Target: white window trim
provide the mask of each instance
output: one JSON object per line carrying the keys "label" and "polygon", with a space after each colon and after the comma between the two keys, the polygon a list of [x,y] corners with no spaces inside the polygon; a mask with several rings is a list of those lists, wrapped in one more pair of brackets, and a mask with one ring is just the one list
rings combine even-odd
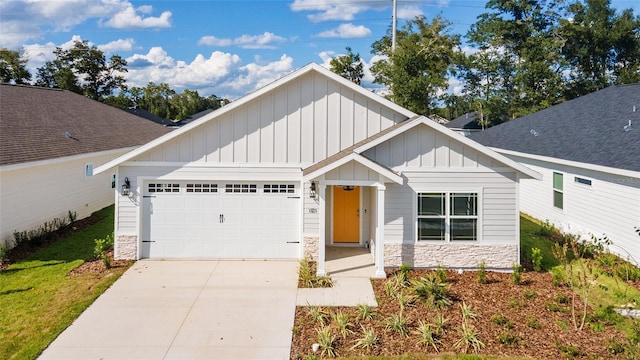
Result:
{"label": "white window trim", "polygon": [[[482,226],[483,220],[483,189],[481,188],[470,189],[466,188],[460,189],[416,189],[413,198],[414,237],[414,242],[417,244],[475,244],[482,242],[483,236]],[[445,215],[445,240],[418,240],[418,212],[417,208],[418,196],[421,193],[445,193],[445,206],[448,214],[450,201],[450,194],[455,193],[473,193],[477,194],[477,213],[476,217],[477,221],[477,236],[476,240],[450,240],[450,228],[448,220],[451,218],[451,215]]]}
{"label": "white window trim", "polygon": [[84,170],[84,178],[87,179],[91,178],[93,176],[94,166],[93,168],[93,163],[85,163]]}
{"label": "white window trim", "polygon": [[[552,191],[551,204],[553,209],[557,211],[562,212],[564,211],[565,203],[564,191],[565,185],[564,181],[565,173],[558,171],[552,171],[551,183],[552,187]],[[558,174],[562,176],[562,189],[559,189],[561,190],[555,188],[555,174]],[[555,204],[555,195],[556,191],[562,195],[562,208],[557,207]]]}

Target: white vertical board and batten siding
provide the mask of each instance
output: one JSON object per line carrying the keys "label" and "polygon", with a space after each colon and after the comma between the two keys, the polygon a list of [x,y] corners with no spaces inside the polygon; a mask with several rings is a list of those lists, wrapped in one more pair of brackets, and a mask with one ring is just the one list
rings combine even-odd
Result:
{"label": "white vertical board and batten siding", "polygon": [[[588,240],[591,234],[601,238],[604,234],[615,244],[610,249],[624,258],[631,254],[640,263],[640,239],[633,228],[640,225],[640,179],[615,175],[578,167],[556,164],[509,155],[515,160],[544,175],[542,181],[530,180],[520,180],[520,210],[543,221],[548,221],[564,231],[579,235]],[[553,172],[563,173],[563,209],[558,209],[553,206]],[[590,186],[575,182],[575,176],[593,181]]]}
{"label": "white vertical board and batten siding", "polygon": [[137,157],[134,161],[185,162],[197,162],[231,164],[245,163],[256,164],[297,164],[309,166],[407,118],[405,115],[395,112],[372,100],[323,76],[308,74],[251,101],[245,105],[211,120],[150,151]]}
{"label": "white vertical board and batten siding", "polygon": [[516,172],[498,163],[457,141],[433,130],[424,125],[420,125],[385,142],[365,152],[366,156],[379,163],[402,173],[406,180],[405,185],[387,184],[385,195],[385,242],[394,243],[414,243],[416,239],[415,229],[416,223],[416,212],[415,208],[417,192],[424,191],[480,191],[479,213],[481,230],[478,243],[487,244],[509,244],[519,237],[517,231],[518,223]]}

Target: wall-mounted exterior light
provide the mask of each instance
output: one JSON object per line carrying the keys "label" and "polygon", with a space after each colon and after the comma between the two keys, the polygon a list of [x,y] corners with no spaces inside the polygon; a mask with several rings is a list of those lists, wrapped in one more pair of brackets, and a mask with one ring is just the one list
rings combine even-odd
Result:
{"label": "wall-mounted exterior light", "polygon": [[121,195],[125,196],[129,196],[130,194],[130,182],[127,176],[126,178],[125,176],[124,183],[122,186],[122,188]]}
{"label": "wall-mounted exterior light", "polygon": [[310,198],[311,198],[315,199],[317,195],[316,183],[312,181],[310,185]]}

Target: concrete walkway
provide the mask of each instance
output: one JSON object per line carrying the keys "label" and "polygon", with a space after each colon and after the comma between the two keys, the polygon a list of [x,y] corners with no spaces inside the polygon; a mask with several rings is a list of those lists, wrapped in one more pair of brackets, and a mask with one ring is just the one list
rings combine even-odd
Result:
{"label": "concrete walkway", "polygon": [[296,303],[298,262],[293,261],[139,261],[99,298],[43,352],[40,359],[237,359],[288,359],[290,354],[291,336]]}
{"label": "concrete walkway", "polygon": [[375,274],[375,268],[373,259],[369,249],[357,247],[326,247],[326,267],[327,273],[333,280],[334,286],[330,288],[298,289],[296,304],[300,306],[316,305],[321,306],[355,306],[361,304],[378,307],[370,280]]}

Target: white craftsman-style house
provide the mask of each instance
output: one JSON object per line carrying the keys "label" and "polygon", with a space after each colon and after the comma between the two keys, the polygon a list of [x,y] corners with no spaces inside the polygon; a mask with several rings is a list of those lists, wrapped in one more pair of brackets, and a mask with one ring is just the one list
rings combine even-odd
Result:
{"label": "white craftsman-style house", "polygon": [[472,135],[473,139],[518,162],[542,174],[544,181],[522,180],[520,187],[520,206],[522,211],[542,220],[546,220],[565,232],[581,236],[584,240],[607,237],[612,243],[609,249],[623,258],[640,265],[640,238],[634,228],[640,228],[640,83],[609,87],[518,119],[513,120]]}
{"label": "white craftsman-style house", "polygon": [[434,122],[396,105],[316,64],[310,64],[242,98],[140,147],[96,169],[98,173],[116,171],[119,185],[127,180],[130,187],[125,193],[118,185],[116,197],[115,253],[118,258],[185,258],[298,259],[308,255],[318,261],[318,274],[325,274],[325,247],[330,246],[370,247],[378,276],[383,277],[385,267],[406,263],[418,267],[442,266],[474,268],[484,259],[488,268],[508,269],[519,260],[519,215],[518,184],[523,178],[540,178],[538,173]]}
{"label": "white craftsman-style house", "polygon": [[169,129],[112,107],[71,92],[57,89],[19,85],[0,84],[0,247],[12,246],[14,232],[32,230],[55,218],[66,218],[69,211],[75,212],[80,219],[114,202],[113,194],[116,183],[115,172],[107,172],[93,177],[94,168],[120,156],[151,140],[167,133]]}

